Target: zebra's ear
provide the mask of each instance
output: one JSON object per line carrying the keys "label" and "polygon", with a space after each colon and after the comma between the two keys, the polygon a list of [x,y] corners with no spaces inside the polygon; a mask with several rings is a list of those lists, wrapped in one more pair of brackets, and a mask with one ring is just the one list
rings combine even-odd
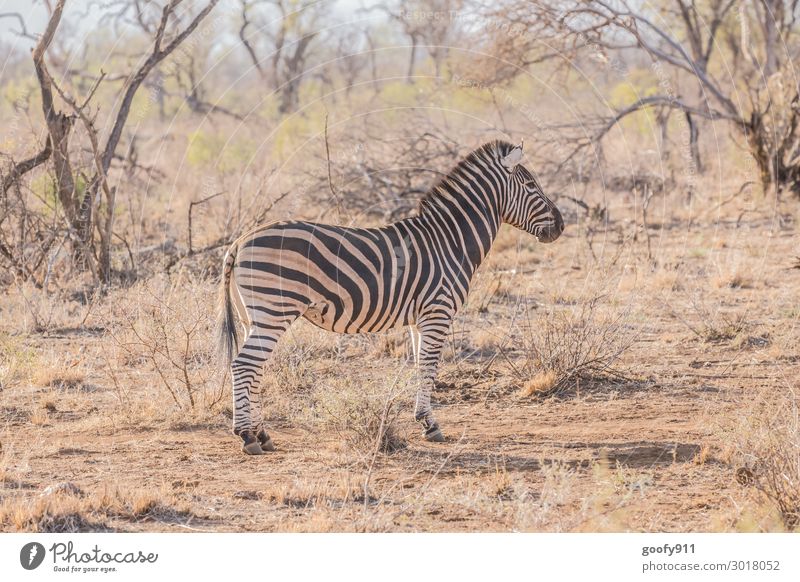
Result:
{"label": "zebra's ear", "polygon": [[513,148],[510,153],[505,156],[501,159],[501,163],[510,171],[513,171],[517,165],[521,162],[523,155],[522,143],[520,145]]}

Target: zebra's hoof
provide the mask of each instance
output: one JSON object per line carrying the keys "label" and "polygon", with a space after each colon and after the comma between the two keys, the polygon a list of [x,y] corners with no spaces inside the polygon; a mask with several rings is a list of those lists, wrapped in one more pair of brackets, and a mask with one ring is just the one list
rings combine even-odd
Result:
{"label": "zebra's hoof", "polygon": [[247,443],[242,446],[242,450],[249,455],[259,455],[264,454],[265,451],[262,449],[262,445],[257,441]]}
{"label": "zebra's hoof", "polygon": [[244,441],[242,447],[243,452],[249,455],[260,455],[264,453],[262,449],[262,443],[268,438],[265,432],[263,430],[263,439],[261,433],[257,434],[253,431],[249,430],[244,430],[239,435],[242,439]]}
{"label": "zebra's hoof", "polygon": [[275,452],[276,448],[270,437],[263,428],[256,435],[262,451],[267,452]]}
{"label": "zebra's hoof", "polygon": [[425,439],[430,442],[444,442],[445,439],[441,431],[438,427],[435,427],[425,432]]}

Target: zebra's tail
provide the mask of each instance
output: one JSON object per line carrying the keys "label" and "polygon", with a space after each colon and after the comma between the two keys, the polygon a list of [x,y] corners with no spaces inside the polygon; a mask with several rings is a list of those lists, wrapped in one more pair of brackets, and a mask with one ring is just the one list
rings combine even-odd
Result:
{"label": "zebra's tail", "polygon": [[221,281],[220,297],[219,318],[217,328],[219,354],[229,366],[238,349],[239,339],[230,292],[231,278],[234,264],[236,259],[237,245],[233,245],[227,252],[224,259],[223,270]]}

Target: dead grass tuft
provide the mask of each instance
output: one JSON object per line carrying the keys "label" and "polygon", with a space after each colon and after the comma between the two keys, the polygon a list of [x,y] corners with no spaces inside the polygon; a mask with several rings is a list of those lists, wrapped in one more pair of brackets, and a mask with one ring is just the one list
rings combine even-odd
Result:
{"label": "dead grass tuft", "polygon": [[710,458],[711,450],[710,446],[707,443],[702,445],[700,449],[692,460],[697,465],[705,465]]}
{"label": "dead grass tuft", "polygon": [[375,344],[371,353],[377,357],[388,357],[396,359],[414,357],[411,353],[411,349],[408,332],[404,330],[399,333],[385,333],[375,337]]}
{"label": "dead grass tuft", "polygon": [[509,473],[506,468],[505,464],[501,465],[497,464],[495,466],[495,471],[490,480],[490,490],[491,494],[501,500],[508,500],[513,498],[513,481]]}
{"label": "dead grass tuft", "polygon": [[11,506],[8,500],[0,507],[0,523],[17,531],[44,533],[72,533],[92,531],[104,531],[108,529],[104,523],[93,521],[85,511],[84,504],[79,500],[73,498],[69,499],[55,499],[47,498],[38,500],[31,504],[19,504]]}
{"label": "dead grass tuft", "polygon": [[35,426],[46,426],[48,423],[50,418],[47,409],[43,408],[35,408],[31,413],[29,419],[30,423]]}
{"label": "dead grass tuft", "polygon": [[544,370],[537,373],[531,378],[524,383],[520,392],[520,397],[526,397],[542,395],[551,393],[558,382],[558,376],[556,372],[551,370]]}
{"label": "dead grass tuft", "polygon": [[55,363],[50,365],[39,367],[30,380],[34,386],[49,387],[57,389],[77,389],[83,386],[86,379],[86,375],[84,371],[74,365],[70,366],[64,363]]}
{"label": "dead grass tuft", "polygon": [[712,283],[718,288],[741,289],[750,289],[754,287],[754,281],[751,276],[737,269],[728,272],[722,273],[712,279]]}
{"label": "dead grass tuft", "polygon": [[287,507],[304,509],[313,508],[342,509],[351,504],[363,504],[363,491],[361,487],[344,479],[340,480],[330,478],[317,482],[304,482],[296,481],[273,488],[265,494],[260,494],[259,498],[263,498],[272,503],[276,503]]}

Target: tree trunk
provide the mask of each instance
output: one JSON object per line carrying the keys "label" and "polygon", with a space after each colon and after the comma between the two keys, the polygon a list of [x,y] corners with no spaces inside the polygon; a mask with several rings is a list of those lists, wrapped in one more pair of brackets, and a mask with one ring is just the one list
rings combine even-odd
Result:
{"label": "tree trunk", "polygon": [[281,91],[281,98],[279,106],[279,113],[285,115],[294,112],[297,108],[299,104],[299,96],[298,92],[299,80],[295,79],[287,82],[283,87]]}
{"label": "tree trunk", "polygon": [[416,35],[411,35],[411,40],[412,44],[411,49],[409,60],[407,75],[407,84],[413,84],[413,78],[415,65],[417,45],[417,40]]}
{"label": "tree trunk", "polygon": [[60,0],[54,9],[44,33],[35,47],[32,56],[42,99],[42,110],[52,147],[52,158],[54,166],[57,198],[63,210],[68,226],[75,236],[73,253],[77,263],[84,267],[88,267],[92,256],[89,247],[91,243],[91,208],[86,206],[90,189],[86,188],[86,195],[82,196],[77,190],[69,152],[69,137],[73,124],[73,117],[55,109],[53,95],[53,83],[45,59],[46,52],[60,23],[65,1]]}
{"label": "tree trunk", "polygon": [[780,185],[777,180],[778,175],[777,168],[779,162],[769,146],[769,128],[763,122],[763,117],[755,111],[751,116],[749,123],[741,128],[745,135],[751,154],[756,162],[763,191],[765,195],[772,192],[774,187],[776,195]]}
{"label": "tree trunk", "polygon": [[702,174],[704,170],[700,156],[699,143],[699,132],[697,124],[693,118],[691,113],[685,111],[685,114],[689,130],[689,143],[691,158],[697,174]]}

